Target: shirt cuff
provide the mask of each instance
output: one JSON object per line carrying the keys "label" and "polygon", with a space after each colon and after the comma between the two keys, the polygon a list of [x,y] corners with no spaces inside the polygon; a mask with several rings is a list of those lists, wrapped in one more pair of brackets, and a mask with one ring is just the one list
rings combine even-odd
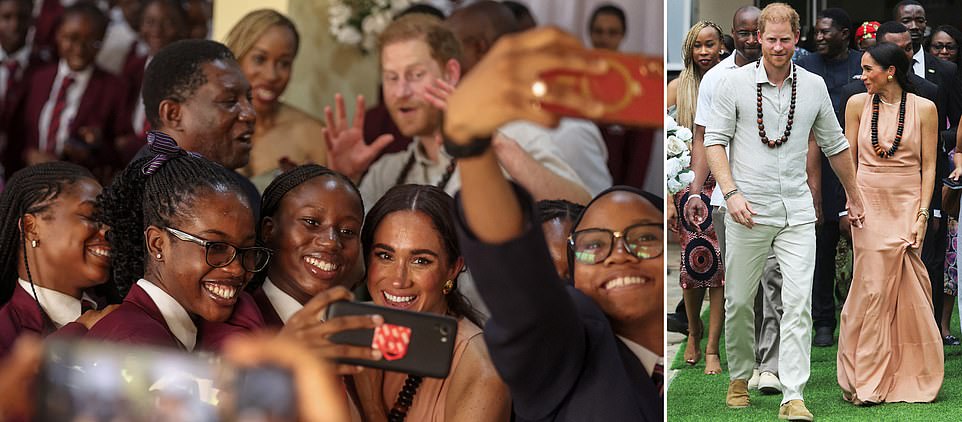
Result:
{"label": "shirt cuff", "polygon": [[838,216],[841,217],[846,216],[848,215],[848,211],[846,210],[839,212]]}

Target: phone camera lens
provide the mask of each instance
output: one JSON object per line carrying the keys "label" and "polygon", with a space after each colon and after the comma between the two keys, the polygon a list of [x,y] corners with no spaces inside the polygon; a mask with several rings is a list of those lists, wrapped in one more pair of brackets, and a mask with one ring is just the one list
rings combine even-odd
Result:
{"label": "phone camera lens", "polygon": [[447,326],[440,326],[439,329],[440,334],[441,334],[446,337],[449,333],[449,330]]}

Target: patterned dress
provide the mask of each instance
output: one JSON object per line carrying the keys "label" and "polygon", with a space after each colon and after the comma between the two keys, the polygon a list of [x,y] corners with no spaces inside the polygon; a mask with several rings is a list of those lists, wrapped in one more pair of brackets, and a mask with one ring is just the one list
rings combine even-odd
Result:
{"label": "patterned dress", "polygon": [[[678,225],[681,248],[680,282],[682,289],[712,288],[724,286],[724,270],[717,238],[711,218],[710,201],[710,196],[715,186],[715,180],[710,174],[699,193],[690,193],[690,187],[676,194],[674,200],[679,220]],[[689,224],[684,216],[692,213],[707,217],[704,221],[696,227]],[[689,203],[688,199],[694,194],[701,195],[702,203]]]}

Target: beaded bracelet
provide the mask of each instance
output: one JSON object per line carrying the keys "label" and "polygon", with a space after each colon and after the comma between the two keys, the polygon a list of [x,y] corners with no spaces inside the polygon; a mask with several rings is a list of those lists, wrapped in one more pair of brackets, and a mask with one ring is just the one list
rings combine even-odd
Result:
{"label": "beaded bracelet", "polygon": [[730,191],[724,194],[724,200],[726,200],[726,201],[730,198],[735,194],[739,192],[740,191],[736,188],[735,188]]}

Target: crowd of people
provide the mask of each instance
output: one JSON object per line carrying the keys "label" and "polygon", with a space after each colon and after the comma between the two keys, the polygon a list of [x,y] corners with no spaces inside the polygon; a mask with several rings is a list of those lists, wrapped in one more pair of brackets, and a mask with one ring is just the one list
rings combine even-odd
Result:
{"label": "crowd of people", "polygon": [[[381,104],[368,109],[362,96],[338,94],[319,120],[281,100],[302,43],[293,20],[274,10],[256,10],[239,19],[222,44],[209,39],[210,1],[138,0],[103,2],[44,0],[0,0],[0,156],[0,305],[0,390],[13,393],[0,400],[0,420],[28,420],[44,398],[18,387],[33,382],[47,340],[147,346],[171,353],[208,353],[241,367],[268,365],[289,371],[295,392],[294,420],[416,420],[420,421],[595,420],[659,421],[663,419],[664,266],[663,199],[642,189],[652,143],[650,130],[555,116],[540,104],[556,104],[596,118],[602,104],[584,93],[533,89],[547,69],[604,75],[611,66],[561,29],[539,27],[519,2],[466,1],[447,16],[420,3],[396,16],[379,37]],[[458,325],[448,377],[432,378],[347,364],[344,359],[386,360],[380,347],[340,344],[333,338],[348,331],[386,329],[383,315],[326,316],[325,309],[334,301],[366,300],[383,307],[450,316]],[[594,47],[617,50],[627,28],[625,13],[607,4],[593,12],[588,27]],[[212,406],[219,401],[194,388],[187,391]],[[150,392],[161,396],[165,381],[150,379]],[[349,122],[345,96],[354,100],[355,112]],[[114,378],[131,376],[117,368]]]}
{"label": "crowd of people", "polygon": [[685,70],[668,86],[669,112],[693,132],[691,165],[696,177],[688,189],[675,195],[673,206],[682,253],[680,280],[685,296],[679,312],[669,315],[669,328],[688,334],[684,357],[691,366],[701,359],[700,340],[704,333],[700,312],[707,288],[710,308],[705,374],[722,373],[718,360],[719,335],[724,328],[730,385],[725,400],[730,409],[751,406],[749,390],[758,389],[763,394],[782,394],[779,419],[813,420],[802,395],[810,373],[812,347],[833,347],[838,326],[837,381],[844,399],[856,405],[935,401],[944,377],[943,347],[960,345],[949,329],[957,288],[958,191],[943,186],[943,177],[957,180],[962,173],[962,156],[956,153],[962,105],[959,69],[959,29],[944,24],[927,33],[926,8],[917,1],[905,0],[894,6],[890,21],[854,23],[843,8],[825,8],[814,18],[814,51],[801,50],[799,13],[784,3],[771,3],[762,10],[750,5],[735,10],[730,31],[735,49],[727,58],[721,55],[724,31],[713,22],[698,22],[688,31],[683,48]]}

